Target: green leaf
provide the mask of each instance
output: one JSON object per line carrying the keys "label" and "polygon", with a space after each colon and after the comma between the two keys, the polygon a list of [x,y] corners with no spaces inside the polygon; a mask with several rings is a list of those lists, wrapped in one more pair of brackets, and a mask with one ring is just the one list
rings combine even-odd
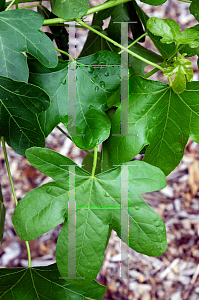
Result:
{"label": "green leaf", "polygon": [[[84,149],[92,149],[108,138],[110,131],[110,121],[105,112],[108,109],[106,103],[108,99],[112,94],[120,85],[120,56],[114,52],[108,51],[101,51],[91,55],[77,60],[76,75],[76,134],[83,134],[86,136],[72,136],[73,140],[78,147]],[[61,122],[68,128],[68,62],[60,61],[58,65],[55,69],[46,69],[36,62],[30,60],[30,82],[41,87],[50,95],[51,101],[51,106],[46,112],[40,115],[40,122],[46,136],[53,130],[55,126]],[[100,65],[108,65],[111,64],[115,66],[100,67]]]}
{"label": "green leaf", "polygon": [[193,70],[191,69],[187,69],[193,64],[188,60],[181,57],[186,55],[185,54],[184,52],[183,54],[178,56],[175,60],[170,67],[169,67],[163,72],[164,76],[168,78],[175,74],[176,74],[175,78],[172,84],[172,88],[174,92],[179,94],[183,92],[186,88],[186,78],[190,82],[193,77]]}
{"label": "green leaf", "polygon": [[181,34],[180,27],[174,20],[170,19],[160,19],[155,17],[151,17],[147,22],[147,27],[154,35],[163,37],[160,41],[163,43],[171,44],[169,43],[176,42],[178,45],[183,44],[188,44],[191,48],[195,48],[199,46],[199,42],[198,42],[194,40],[199,38],[199,32],[193,29],[189,28],[185,29]]}
{"label": "green leaf", "polygon": [[54,45],[52,41],[41,31],[39,29],[42,25],[44,20],[42,16],[34,11],[21,9],[22,10],[13,10],[5,11],[0,13],[0,54],[1,66],[0,75],[11,78],[15,80],[27,82],[29,74],[28,69],[26,56],[21,52],[26,52],[30,54],[39,60],[44,66],[54,68],[57,64],[58,60]]}
{"label": "green leaf", "polygon": [[[97,34],[92,31],[89,31],[86,41],[80,54],[79,57],[87,56],[91,54],[95,53],[99,51],[106,50],[110,50],[110,48],[108,44],[106,39],[103,38]],[[100,18],[101,14],[103,11],[100,12],[96,14],[94,14],[91,26],[98,26],[100,30],[102,33],[107,35],[107,33],[103,30],[102,29],[103,23],[103,19]]]}
{"label": "green leaf", "polygon": [[122,3],[124,4],[117,5],[113,7],[111,13],[111,17],[108,28],[106,29],[109,37],[115,41],[119,43],[121,43],[121,24],[119,23],[113,23],[116,22],[127,22],[131,20],[129,15],[129,11],[126,3]]}
{"label": "green leaf", "polygon": [[53,264],[45,267],[23,268],[0,268],[0,299],[5,300],[14,300],[18,299],[23,300],[33,300],[37,299],[54,300],[68,299],[73,300],[82,300],[87,299],[94,300],[92,299],[102,300],[106,292],[106,287],[99,284],[98,282],[94,281],[86,285],[74,285],[61,278],[58,270],[56,264]]}
{"label": "green leaf", "polygon": [[6,1],[4,0],[0,0],[0,11],[3,11],[5,9],[5,5]]}
{"label": "green leaf", "polygon": [[72,20],[76,18],[80,18],[85,15],[89,8],[90,8],[89,1],[90,0],[50,0],[52,9],[52,12],[57,16],[66,20],[67,21]]}
{"label": "green leaf", "polygon": [[158,50],[161,54],[164,59],[168,58],[168,56],[172,54],[175,50],[175,45],[174,43],[168,44],[164,44],[160,42],[160,37],[158,37],[152,34],[147,28],[147,21],[149,18],[147,14],[138,6],[135,0],[133,0],[134,6],[135,7],[139,17],[142,22],[144,27],[152,41]]}
{"label": "green leaf", "polygon": [[[87,281],[92,281],[97,275],[103,262],[107,239],[109,231],[109,225],[120,235],[121,183],[121,166],[115,167],[109,171],[92,176],[87,172],[76,165],[75,168],[75,173],[70,170],[70,176],[75,176],[76,210],[76,276],[86,278],[82,280],[73,279],[77,284]],[[68,193],[69,189],[68,178],[68,165],[75,165],[70,159],[59,154],[49,149],[32,147],[26,151],[26,157],[32,165],[45,174],[51,176],[55,181],[44,185],[31,191],[20,201],[15,210],[13,217],[13,224],[18,235],[24,240],[31,240],[36,238],[66,220],[59,235],[56,252],[56,259],[61,276],[68,277],[68,227],[67,223],[68,207]],[[166,186],[166,180],[162,171],[146,163],[138,161],[129,162],[129,175],[128,179],[129,191],[129,207],[124,209],[127,217],[129,211],[129,246],[139,252],[151,256],[160,256],[167,248],[165,227],[162,220],[149,206],[142,198],[139,194],[161,189]]]}
{"label": "green leaf", "polygon": [[155,6],[161,5],[162,4],[166,2],[168,0],[141,0],[141,2]]}
{"label": "green leaf", "polygon": [[192,0],[191,4],[189,8],[190,12],[195,18],[198,22],[199,20],[199,4],[198,0]]}
{"label": "green leaf", "polygon": [[193,82],[187,83],[186,89],[183,93],[179,94],[174,93],[172,89],[165,83],[144,79],[137,75],[130,79],[129,116],[129,134],[134,134],[134,136],[115,136],[111,135],[120,133],[120,110],[118,109],[113,117],[111,134],[109,138],[105,143],[112,164],[118,164],[126,162],[133,159],[145,145],[149,145],[146,150],[144,160],[149,163],[160,168],[167,175],[178,165],[183,156],[184,149],[187,143],[189,137],[196,142],[199,143],[199,134],[197,129],[199,125],[199,82]]}
{"label": "green leaf", "polygon": [[27,84],[23,82],[18,82],[8,78],[0,76],[0,92],[1,96],[0,103],[0,134],[5,137],[7,143],[20,155],[24,155],[27,148],[34,146],[45,146],[45,138],[40,126],[38,118],[38,114],[45,110],[49,107],[50,101],[49,96],[40,88],[31,84]]}

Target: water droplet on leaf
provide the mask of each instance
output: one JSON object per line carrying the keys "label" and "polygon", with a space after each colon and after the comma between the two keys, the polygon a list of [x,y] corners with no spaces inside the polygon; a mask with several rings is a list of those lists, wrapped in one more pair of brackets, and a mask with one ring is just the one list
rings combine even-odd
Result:
{"label": "water droplet on leaf", "polygon": [[92,84],[95,84],[95,81],[91,79]]}
{"label": "water droplet on leaf", "polygon": [[138,210],[141,208],[137,206],[136,207],[135,205],[135,209]]}
{"label": "water droplet on leaf", "polygon": [[98,78],[98,76],[99,75],[95,74],[93,76],[94,79]]}
{"label": "water droplet on leaf", "polygon": [[95,91],[99,91],[99,87],[97,85],[95,88]]}
{"label": "water droplet on leaf", "polygon": [[106,191],[104,195],[106,197],[110,197],[110,196]]}
{"label": "water droplet on leaf", "polygon": [[100,81],[100,84],[101,88],[105,88],[105,82],[104,81]]}
{"label": "water droplet on leaf", "polygon": [[105,73],[105,76],[109,77],[107,76],[109,76],[109,72],[107,70]]}
{"label": "water droplet on leaf", "polygon": [[65,86],[66,82],[66,80],[65,78],[62,82],[62,84],[64,84]]}

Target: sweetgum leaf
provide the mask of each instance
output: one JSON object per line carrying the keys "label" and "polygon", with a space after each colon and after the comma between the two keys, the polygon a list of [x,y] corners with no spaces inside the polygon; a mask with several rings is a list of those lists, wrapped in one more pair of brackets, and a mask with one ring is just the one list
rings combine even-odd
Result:
{"label": "sweetgum leaf", "polygon": [[199,38],[199,32],[191,28],[189,28],[185,29],[181,34],[180,27],[174,20],[170,19],[160,19],[155,17],[151,17],[147,22],[147,27],[154,35],[158,36],[162,36],[161,42],[164,43],[171,44],[169,43],[176,42],[178,45],[183,44],[188,44],[191,48],[195,48],[199,46],[199,42],[198,42],[194,40]]}
{"label": "sweetgum leaf", "polygon": [[40,125],[38,118],[38,115],[49,107],[50,103],[49,96],[40,88],[31,84],[27,84],[23,82],[18,82],[8,78],[0,76],[0,92],[1,96],[0,103],[0,134],[5,137],[6,141],[17,153],[21,155],[25,155],[25,150],[30,147],[35,146],[45,146],[45,137]]}
{"label": "sweetgum leaf", "polygon": [[[112,94],[120,85],[120,55],[110,51],[101,51],[86,57],[77,60],[76,75],[76,134],[83,134],[86,136],[72,136],[73,140],[78,147],[84,149],[92,149],[99,144],[108,138],[111,126],[110,121],[105,112],[108,109],[106,103],[108,99]],[[49,95],[51,99],[51,106],[46,112],[40,115],[40,122],[46,137],[61,121],[68,128],[68,68],[70,65],[66,62],[60,61],[58,65],[55,69],[48,69],[43,67],[35,61],[30,60],[29,65],[31,73],[30,74],[30,82],[43,88]],[[110,67],[107,65],[111,64],[115,66]],[[99,66],[103,64],[103,68]]]}
{"label": "sweetgum leaf", "polygon": [[[107,239],[109,231],[109,226],[113,229],[120,235],[121,184],[121,166],[115,167],[108,171],[93,176],[89,173],[76,165],[74,174],[70,169],[70,176],[75,176],[76,210],[76,277],[85,277],[85,280],[81,279],[73,279],[77,284],[93,280],[97,275],[103,262]],[[55,181],[48,183],[29,192],[26,195],[19,203],[14,211],[13,222],[15,229],[22,240],[33,240],[51,229],[66,220],[59,235],[56,251],[56,260],[61,276],[68,277],[68,227],[67,223],[68,209],[68,194],[69,190],[68,177],[68,165],[75,165],[72,160],[57,153],[49,149],[32,147],[26,151],[26,157],[32,165],[45,174],[52,177]],[[167,245],[165,227],[163,221],[150,207],[139,194],[161,189],[166,186],[166,180],[162,171],[146,163],[138,161],[128,163],[129,177],[128,176],[129,193],[129,207],[124,208],[127,219],[129,211],[129,246],[139,252],[151,256],[160,256],[166,249]]]}
{"label": "sweetgum leaf", "polygon": [[85,15],[85,14],[88,10],[90,8],[89,1],[90,0],[50,0],[52,9],[52,11],[55,15],[68,21],[76,18],[80,18]]}
{"label": "sweetgum leaf", "polygon": [[11,78],[15,80],[27,82],[29,74],[28,69],[26,56],[21,52],[26,52],[32,55],[45,66],[53,68],[57,65],[58,61],[57,55],[55,49],[53,42],[41,31],[38,29],[42,26],[44,19],[41,15],[33,11],[29,10],[19,9],[21,10],[13,10],[5,11],[0,13],[0,56],[1,64],[0,75]]}
{"label": "sweetgum leaf", "polygon": [[106,287],[99,284],[98,282],[94,281],[86,285],[74,285],[70,283],[63,279],[60,279],[60,275],[56,263],[45,267],[23,268],[0,268],[0,299],[5,300],[17,300],[15,299],[26,300],[44,299],[49,300],[62,300],[66,299],[74,300],[95,299],[99,300],[103,298],[106,292]]}
{"label": "sweetgum leaf", "polygon": [[120,133],[120,111],[117,109],[112,121],[112,130],[109,139],[105,142],[110,158],[112,164],[118,164],[126,162],[134,158],[145,145],[149,145],[146,150],[144,160],[149,163],[160,168],[167,175],[179,164],[183,156],[184,150],[189,137],[196,142],[199,143],[199,134],[197,129],[199,125],[199,82],[193,82],[187,83],[185,91],[181,94],[177,94],[165,83],[144,79],[139,76],[134,76],[130,81],[129,114],[129,134],[138,134],[138,136],[115,136],[111,135]]}

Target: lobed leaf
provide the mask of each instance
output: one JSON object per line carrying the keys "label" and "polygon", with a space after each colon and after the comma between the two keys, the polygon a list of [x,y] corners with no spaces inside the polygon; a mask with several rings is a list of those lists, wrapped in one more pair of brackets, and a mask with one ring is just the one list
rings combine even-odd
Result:
{"label": "lobed leaf", "polygon": [[192,138],[195,142],[199,143],[199,136],[196,129],[199,125],[199,86],[198,82],[193,82],[187,83],[185,91],[181,94],[177,94],[165,83],[145,79],[139,76],[134,76],[130,81],[129,114],[129,133],[135,136],[114,136],[112,135],[120,133],[120,110],[117,110],[113,118],[111,134],[108,140],[104,143],[110,156],[111,164],[118,164],[126,162],[133,159],[145,145],[149,145],[145,151],[144,161],[160,168],[167,175],[178,165],[183,156],[184,149],[188,141],[188,137]]}
{"label": "lobed leaf", "polygon": [[[109,226],[120,235],[121,183],[121,166],[116,167],[108,171],[93,176],[76,165],[74,172],[69,167],[73,161],[49,149],[33,147],[27,150],[26,154],[30,163],[45,174],[49,174],[51,172],[56,181],[48,183],[29,192],[19,203],[15,210],[13,217],[13,224],[19,236],[24,240],[32,240],[43,234],[59,224],[65,221],[58,238],[56,253],[56,259],[61,276],[68,277],[68,226],[67,222],[68,200],[69,193],[75,189],[76,201],[76,276],[86,278],[70,280],[78,284],[87,281],[92,281],[97,275],[103,262],[107,239],[109,231]],[[147,255],[156,256],[161,255],[165,250],[167,246],[166,239],[166,234],[164,224],[160,217],[149,207],[139,194],[161,189],[166,185],[165,177],[162,171],[146,163],[138,161],[128,163],[129,175],[128,181],[129,187],[129,207],[124,208],[127,219],[129,214],[129,246],[139,252]],[[75,185],[69,191],[68,174],[75,177]],[[57,174],[60,167],[60,175]],[[62,165],[65,160],[65,166]]]}

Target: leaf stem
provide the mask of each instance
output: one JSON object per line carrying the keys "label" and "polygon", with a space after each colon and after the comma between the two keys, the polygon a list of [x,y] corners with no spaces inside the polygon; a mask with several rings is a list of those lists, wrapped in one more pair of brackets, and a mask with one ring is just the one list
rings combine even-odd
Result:
{"label": "leaf stem", "polygon": [[89,9],[84,16],[97,12],[98,12],[105,9],[109,8],[125,3],[132,1],[130,0],[111,0],[106,2],[102,4],[101,4]]}
{"label": "leaf stem", "polygon": [[188,3],[192,3],[192,1],[186,0],[177,0],[180,1]]}
{"label": "leaf stem", "polygon": [[78,18],[76,18],[76,21],[80,24],[86,28],[90,30],[107,40],[113,44],[117,47],[118,47],[127,52],[133,56],[139,59],[147,64],[151,65],[159,69],[163,72],[164,72],[164,69],[160,66],[142,57],[121,45],[110,38],[106,36],[100,32],[96,30],[90,26],[86,24],[81,20]]}
{"label": "leaf stem", "polygon": [[170,77],[168,77],[169,85],[169,87],[172,87],[172,81]]}
{"label": "leaf stem", "polygon": [[[5,140],[3,136],[1,138],[2,144],[5,160],[7,171],[11,187],[13,196],[14,198],[15,204],[17,207],[18,203],[15,191],[14,184],[12,178],[10,169],[8,160],[6,148],[5,144]],[[31,256],[30,249],[28,241],[25,241],[26,246],[28,255],[28,267],[31,267]]]}
{"label": "leaf stem", "polygon": [[[73,142],[72,138],[63,130],[62,129],[58,124],[56,127],[59,131],[60,129],[60,133],[61,132],[68,138]],[[87,150],[82,150],[84,151],[93,157],[93,156],[92,152],[90,152]]]}
{"label": "leaf stem", "polygon": [[[185,46],[183,45],[181,46],[176,48],[173,53],[168,56],[167,61],[167,62],[178,52]],[[149,72],[142,77],[147,78],[153,75],[154,74],[158,71],[158,68],[155,68]],[[160,66],[164,66],[165,68],[165,59],[160,65]]]}
{"label": "leaf stem", "polygon": [[68,53],[67,52],[57,48],[55,48],[55,50],[70,57],[73,62],[75,61],[73,57]]}
{"label": "leaf stem", "polygon": [[58,124],[56,127],[60,132],[61,132],[68,138],[72,141],[72,138],[63,130],[62,129]]}
{"label": "leaf stem", "polygon": [[98,147],[97,145],[94,149],[94,157],[93,162],[92,173],[92,177],[94,177],[97,163],[97,157]]}
{"label": "leaf stem", "polygon": [[[130,1],[132,0],[111,0],[109,1],[104,3],[96,6],[92,8],[89,9],[84,16],[89,15],[93,13],[98,12],[105,9],[113,7],[117,5],[125,3]],[[60,18],[52,18],[54,19],[50,19],[44,20],[43,26],[44,25],[50,25],[62,22],[66,22],[67,20]]]}
{"label": "leaf stem", "polygon": [[[128,49],[135,44],[141,39],[148,34],[146,33],[143,34],[131,43],[128,47]],[[124,50],[121,50],[121,51],[117,53],[120,54],[124,52]]]}
{"label": "leaf stem", "polygon": [[15,0],[12,0],[5,10],[5,11],[9,10],[9,9],[15,2]]}

